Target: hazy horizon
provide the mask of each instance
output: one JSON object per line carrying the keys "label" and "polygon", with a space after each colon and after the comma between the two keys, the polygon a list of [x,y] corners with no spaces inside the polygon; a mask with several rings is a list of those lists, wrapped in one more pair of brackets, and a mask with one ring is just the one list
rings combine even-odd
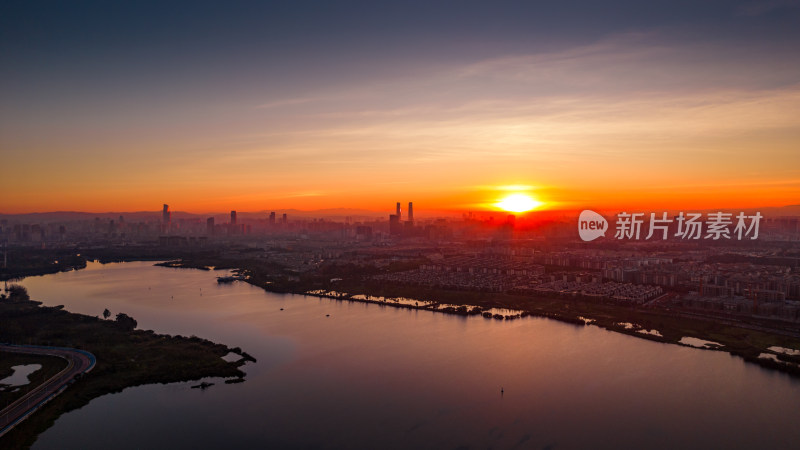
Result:
{"label": "hazy horizon", "polygon": [[[304,210],[291,208],[283,208],[252,210],[235,210],[240,218],[252,219],[252,216],[268,214],[273,211],[277,214],[287,213],[304,218],[347,217],[365,217],[386,219],[387,215],[395,212],[394,208],[385,208],[377,210],[341,207]],[[500,209],[451,210],[421,210],[417,204],[414,214],[416,218],[457,217],[470,213],[479,217],[494,215],[501,217],[507,214],[512,214],[523,217],[540,215],[544,216],[561,215],[576,215],[584,209],[592,209],[588,207],[561,209],[538,209],[522,212],[504,211]],[[630,212],[665,212],[672,213],[696,211],[728,211],[763,212],[768,216],[785,212],[789,215],[800,215],[800,204],[767,207],[693,208],[651,208],[647,209],[625,208],[599,208],[595,210],[606,215],[626,210]],[[23,216],[72,215],[100,216],[107,215],[128,215],[139,216],[148,215],[161,220],[162,210],[119,211],[84,211],[62,210],[60,211],[37,211],[14,213],[0,212],[0,216],[15,217]],[[171,216],[177,218],[181,216],[198,217],[228,217],[231,211],[197,211],[175,210],[170,207]],[[406,203],[401,203],[403,214],[406,214]]]}

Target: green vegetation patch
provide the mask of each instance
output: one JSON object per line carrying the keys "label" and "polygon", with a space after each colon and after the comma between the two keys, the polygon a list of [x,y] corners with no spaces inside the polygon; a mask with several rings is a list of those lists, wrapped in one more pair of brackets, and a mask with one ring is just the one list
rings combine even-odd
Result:
{"label": "green vegetation patch", "polygon": [[65,359],[53,356],[41,355],[29,355],[10,352],[0,352],[0,381],[15,373],[11,367],[38,364],[42,367],[28,376],[29,383],[25,385],[14,388],[8,388],[4,390],[0,390],[0,409],[13,402],[48,379],[52,377],[68,366]]}
{"label": "green vegetation patch", "polygon": [[[0,439],[0,448],[28,448],[35,440],[37,435],[50,427],[61,414],[84,406],[96,397],[120,391],[128,387],[153,383],[166,383],[195,380],[207,377],[217,377],[241,379],[245,375],[240,368],[250,357],[237,348],[233,349],[198,337],[169,336],[135,329],[135,320],[124,314],[118,315],[119,320],[105,320],[90,316],[70,313],[59,307],[44,307],[35,302],[6,302],[0,302],[0,342],[35,345],[49,345],[81,349],[93,353],[97,359],[95,368],[34,414]],[[230,352],[241,354],[243,358],[235,362],[227,362],[221,358]]]}

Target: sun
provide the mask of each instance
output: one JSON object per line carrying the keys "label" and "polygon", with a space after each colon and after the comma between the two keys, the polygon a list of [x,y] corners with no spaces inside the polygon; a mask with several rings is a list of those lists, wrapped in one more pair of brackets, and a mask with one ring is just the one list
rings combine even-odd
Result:
{"label": "sun", "polygon": [[520,193],[514,193],[505,197],[496,204],[496,206],[506,211],[518,213],[530,211],[542,205],[543,204],[526,194]]}

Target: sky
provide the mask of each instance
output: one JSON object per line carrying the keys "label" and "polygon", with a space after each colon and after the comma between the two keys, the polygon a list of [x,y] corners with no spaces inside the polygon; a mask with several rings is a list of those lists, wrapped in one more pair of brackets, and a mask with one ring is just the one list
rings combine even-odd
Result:
{"label": "sky", "polygon": [[460,211],[486,209],[509,193],[526,192],[548,209],[631,208],[641,210],[781,206],[800,202],[800,0],[730,1],[495,1],[312,2],[28,1],[0,3],[0,213],[158,210],[163,202],[180,211],[352,208],[392,211],[395,201],[414,201],[416,211]]}

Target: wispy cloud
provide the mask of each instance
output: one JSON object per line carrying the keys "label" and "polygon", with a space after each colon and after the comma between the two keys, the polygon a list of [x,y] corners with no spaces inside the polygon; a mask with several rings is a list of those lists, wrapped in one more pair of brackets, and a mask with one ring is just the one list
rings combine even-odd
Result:
{"label": "wispy cloud", "polygon": [[267,109],[278,108],[288,106],[300,105],[315,102],[323,99],[322,98],[316,97],[298,97],[294,98],[288,98],[276,100],[261,104],[256,106],[257,109]]}
{"label": "wispy cloud", "polygon": [[[435,182],[440,192],[447,186],[463,186],[466,179],[493,187],[515,182],[530,187],[571,183],[576,186],[623,176],[620,189],[635,183],[690,185],[692,177],[705,176],[711,185],[758,170],[754,179],[792,178],[800,161],[794,141],[800,126],[800,61],[780,55],[760,55],[757,48],[732,49],[709,42],[687,43],[655,33],[620,34],[591,44],[550,52],[512,55],[419,70],[419,76],[377,79],[347,86],[337,86],[313,96],[296,95],[264,104],[281,114],[256,116],[241,133],[211,145],[198,166],[209,167],[208,159],[214,159],[213,174],[224,168],[263,185],[268,184],[287,198],[321,196],[333,175],[344,189],[363,182],[373,186],[395,179],[401,171],[415,185]],[[306,180],[320,178],[297,191],[283,190],[301,172]],[[284,112],[281,106],[296,105]]]}
{"label": "wispy cloud", "polygon": [[758,1],[752,2],[742,5],[737,8],[737,14],[744,16],[758,16],[770,13],[777,10],[792,8],[800,8],[800,0],[766,0],[764,1]]}

